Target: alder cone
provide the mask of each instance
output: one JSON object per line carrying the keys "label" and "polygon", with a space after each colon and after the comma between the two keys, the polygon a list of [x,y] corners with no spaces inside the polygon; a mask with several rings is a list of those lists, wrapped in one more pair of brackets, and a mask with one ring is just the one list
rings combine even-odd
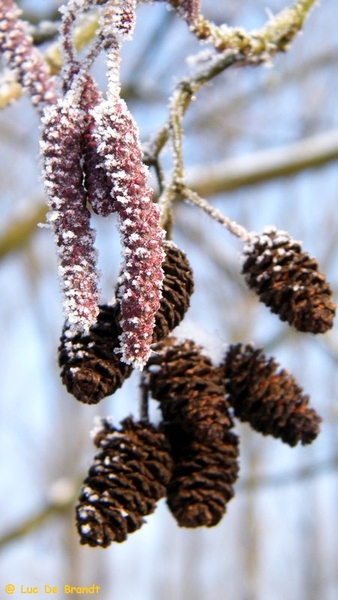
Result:
{"label": "alder cone", "polygon": [[165,253],[165,257],[162,264],[164,275],[162,294],[160,305],[155,317],[155,326],[153,334],[153,342],[157,342],[164,338],[180,323],[188,309],[190,304],[190,297],[194,291],[193,272],[184,252],[177,248],[173,242],[164,241],[163,248]]}
{"label": "alder cone", "polygon": [[153,397],[160,402],[164,422],[179,425],[199,439],[222,439],[225,431],[232,425],[227,409],[227,402],[225,396],[225,390],[223,368],[213,366],[210,359],[201,352],[201,348],[192,341],[188,340],[181,343],[175,343],[175,338],[171,337],[154,347],[155,353],[148,361],[147,368],[149,375],[148,385]]}
{"label": "alder cone", "polygon": [[143,517],[153,512],[159,499],[165,496],[172,469],[172,460],[169,453],[169,444],[163,433],[152,425],[134,421],[130,416],[121,422],[121,429],[115,428],[109,419],[102,419],[100,428],[97,432],[93,443],[101,450],[96,456],[82,487],[76,511],[76,523],[82,545],[107,547],[113,542],[124,542],[129,534],[140,528],[144,522]]}
{"label": "alder cone", "polygon": [[119,349],[119,337],[121,330],[118,324],[118,305],[102,305],[100,309],[96,324],[91,327],[88,333],[72,332],[66,321],[60,341],[59,352],[59,365],[61,369],[61,378],[68,391],[80,401],[89,404],[96,404],[103,398],[112,394],[121,387],[126,378],[131,375],[132,367],[121,361],[120,355],[115,352]]}
{"label": "alder cone", "polygon": [[300,332],[324,333],[332,327],[335,314],[336,306],[332,301],[332,292],[324,277],[319,271],[318,263],[306,253],[302,251],[300,244],[292,239],[286,232],[270,228],[254,238],[253,242],[244,247],[244,262],[242,272],[249,287],[257,293],[261,301],[269,307],[273,313],[277,313],[282,321],[286,321]]}
{"label": "alder cone", "polygon": [[221,440],[198,441],[177,426],[169,426],[168,435],[172,445],[172,455],[174,459],[173,474],[167,489],[167,503],[170,510],[181,527],[194,528],[202,526],[211,527],[217,525],[226,512],[226,505],[234,495],[233,486],[237,478],[239,469],[238,462],[238,437],[229,431],[225,432]]}
{"label": "alder cone", "polygon": [[254,349],[252,345],[245,345],[238,344],[230,346],[226,355],[224,371],[226,380],[227,399],[234,409],[235,415],[243,421],[249,422],[254,429],[265,435],[271,435],[294,447],[299,441],[304,445],[309,444],[318,436],[321,419],[314,410],[308,407],[309,398],[298,385],[294,378],[285,370],[276,371],[279,366],[272,357],[267,359],[261,349]]}

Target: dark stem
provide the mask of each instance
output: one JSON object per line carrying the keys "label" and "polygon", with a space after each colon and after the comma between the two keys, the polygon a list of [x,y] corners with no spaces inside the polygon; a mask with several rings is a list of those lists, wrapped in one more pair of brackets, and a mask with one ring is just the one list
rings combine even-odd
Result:
{"label": "dark stem", "polygon": [[139,385],[140,393],[140,403],[139,407],[140,417],[140,421],[146,424],[150,423],[149,422],[148,405],[149,404],[148,399],[149,392],[148,377],[147,373],[142,372],[140,376],[140,381]]}

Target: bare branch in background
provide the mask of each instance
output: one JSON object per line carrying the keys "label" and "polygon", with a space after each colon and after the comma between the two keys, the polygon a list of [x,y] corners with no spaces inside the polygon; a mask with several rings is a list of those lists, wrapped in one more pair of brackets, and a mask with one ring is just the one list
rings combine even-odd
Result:
{"label": "bare branch in background", "polygon": [[204,165],[187,170],[186,177],[187,186],[195,190],[200,196],[209,196],[239,189],[281,177],[288,177],[309,168],[317,168],[325,164],[338,159],[338,130],[334,130],[308,138],[284,147],[260,151],[250,155],[227,159],[216,164]]}

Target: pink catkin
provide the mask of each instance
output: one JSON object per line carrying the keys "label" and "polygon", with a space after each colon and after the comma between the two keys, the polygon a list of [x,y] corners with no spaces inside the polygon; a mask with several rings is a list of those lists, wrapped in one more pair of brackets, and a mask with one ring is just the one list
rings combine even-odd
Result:
{"label": "pink catkin", "polygon": [[102,36],[105,41],[105,48],[108,49],[117,40],[131,38],[135,27],[135,17],[137,0],[107,0],[104,4],[101,18],[102,26]]}
{"label": "pink catkin", "polygon": [[111,185],[111,193],[114,197],[114,208],[118,214],[123,250],[124,263],[119,281],[118,295],[121,303],[121,342],[122,360],[141,369],[149,357],[156,312],[160,305],[163,276],[162,263],[164,255],[162,247],[163,231],[159,225],[159,215],[157,206],[152,203],[152,191],[147,184],[147,170],[143,163],[137,128],[123,100],[115,98],[114,102],[103,102],[93,110],[96,125],[97,149],[104,159],[106,171]]}
{"label": "pink catkin", "polygon": [[33,105],[42,113],[45,106],[56,102],[56,92],[54,79],[50,75],[47,67],[40,52],[34,47],[32,39],[27,30],[25,23],[18,18],[21,12],[12,0],[0,0],[0,49],[3,60],[7,67],[12,70],[17,80],[25,91],[30,95]]}
{"label": "pink catkin", "polygon": [[[196,19],[198,18],[200,10],[200,0],[179,0],[177,7],[177,12],[186,20],[188,24],[193,24]],[[176,7],[176,1],[175,4]]]}
{"label": "pink catkin", "polygon": [[43,126],[41,148],[43,163],[45,187],[49,209],[48,221],[54,229],[59,259],[59,271],[64,300],[64,310],[71,327],[76,330],[87,330],[96,320],[98,312],[98,274],[96,269],[97,253],[94,247],[95,234],[90,225],[90,214],[86,206],[86,193],[82,183],[83,174],[81,166],[81,140],[84,124],[84,115],[82,110],[77,107],[72,92],[68,94],[47,110],[42,120]]}
{"label": "pink catkin", "polygon": [[87,75],[83,84],[83,89],[80,101],[80,107],[85,111],[85,127],[82,139],[83,166],[85,186],[87,191],[87,199],[93,210],[97,214],[101,216],[106,217],[114,211],[114,199],[111,195],[111,186],[106,173],[103,157],[97,151],[97,141],[94,134],[95,126],[95,121],[91,111],[99,104],[102,99],[99,91],[92,77]]}

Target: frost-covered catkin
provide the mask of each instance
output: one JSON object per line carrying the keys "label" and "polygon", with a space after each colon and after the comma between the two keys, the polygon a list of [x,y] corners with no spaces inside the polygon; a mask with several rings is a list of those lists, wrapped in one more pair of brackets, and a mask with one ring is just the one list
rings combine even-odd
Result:
{"label": "frost-covered catkin", "polygon": [[177,11],[180,16],[185,20],[186,20],[189,25],[193,24],[199,16],[200,8],[200,0],[169,0],[169,2]]}
{"label": "frost-covered catkin", "polygon": [[30,95],[33,105],[42,113],[44,106],[51,104],[56,101],[56,92],[54,80],[50,75],[46,64],[40,52],[34,47],[32,39],[27,30],[25,23],[19,19],[21,12],[12,0],[0,0],[0,50],[2,59],[8,68],[12,70],[17,80],[25,91]]}
{"label": "frost-covered catkin", "polygon": [[82,92],[80,100],[80,106],[84,111],[84,132],[82,138],[82,144],[84,183],[87,194],[87,199],[93,210],[97,214],[104,217],[109,216],[114,210],[114,198],[111,194],[111,186],[109,182],[102,157],[98,154],[97,147],[97,141],[94,134],[95,125],[95,121],[91,111],[102,101],[101,95],[92,77],[88,74],[84,80],[82,86]]}
{"label": "frost-covered catkin", "polygon": [[102,27],[102,36],[105,41],[105,47],[108,48],[113,38],[121,39],[119,38],[127,39],[132,37],[135,25],[135,16],[137,0],[106,0],[103,2],[99,0],[95,0],[97,4],[103,4],[102,11],[100,19]]}
{"label": "frost-covered catkin", "polygon": [[143,367],[149,356],[155,322],[155,316],[160,304],[163,276],[162,263],[164,256],[162,245],[164,233],[159,224],[159,214],[157,206],[152,202],[152,191],[147,182],[147,170],[143,163],[137,127],[123,99],[115,98],[115,102],[109,101],[103,102],[93,110],[96,126],[95,133],[98,151],[104,160],[106,172],[111,186],[115,209],[118,214],[124,260],[119,281],[118,297],[121,303],[121,322],[122,331],[121,338],[122,360],[139,368]]}
{"label": "frost-covered catkin", "polygon": [[107,51],[107,76],[108,82],[107,101],[103,101],[91,111],[95,124],[93,139],[97,146],[97,151],[102,161],[111,190],[110,194],[113,201],[113,209],[118,215],[122,246],[123,260],[117,295],[121,306],[121,318],[120,323],[122,330],[120,338],[122,359],[126,363],[142,369],[150,355],[156,314],[160,304],[163,276],[162,264],[164,253],[162,246],[164,233],[159,224],[159,212],[152,200],[153,193],[147,182],[147,169],[142,161],[142,152],[138,134],[138,129],[125,103],[120,97],[119,56],[121,39],[131,35],[134,25],[136,2],[111,0],[103,5],[100,20],[103,46]]}
{"label": "frost-covered catkin", "polygon": [[81,165],[81,137],[83,129],[83,112],[76,106],[72,92],[69,93],[46,111],[42,121],[43,126],[41,148],[45,189],[49,208],[48,221],[54,231],[58,252],[61,286],[64,296],[64,311],[72,328],[76,330],[87,330],[96,320],[98,312],[98,274],[96,268],[97,253],[94,247],[95,234],[90,225],[90,214],[86,206],[86,194],[82,182],[83,175]]}

